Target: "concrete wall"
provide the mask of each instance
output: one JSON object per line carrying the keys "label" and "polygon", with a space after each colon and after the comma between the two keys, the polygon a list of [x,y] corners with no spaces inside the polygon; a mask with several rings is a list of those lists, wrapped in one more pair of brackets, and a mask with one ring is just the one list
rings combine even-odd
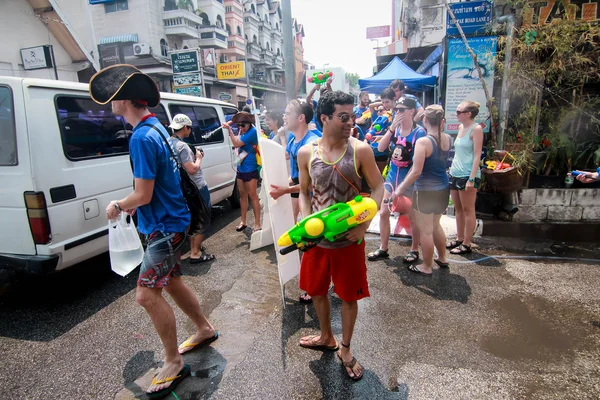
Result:
{"label": "concrete wall", "polygon": [[575,222],[600,221],[600,189],[523,189],[520,198],[519,210],[514,217],[514,221],[525,222],[555,221],[558,222]]}
{"label": "concrete wall", "polygon": [[[77,71],[85,66],[81,63],[74,64],[69,55],[43,23],[36,17],[30,4],[25,0],[1,0],[0,5],[0,37],[2,37],[2,45],[0,53],[0,75],[8,76],[55,79],[54,69],[44,69],[25,71],[22,64],[20,49],[48,44],[53,45],[59,80],[73,81],[78,82]],[[49,24],[61,22],[48,21]]]}

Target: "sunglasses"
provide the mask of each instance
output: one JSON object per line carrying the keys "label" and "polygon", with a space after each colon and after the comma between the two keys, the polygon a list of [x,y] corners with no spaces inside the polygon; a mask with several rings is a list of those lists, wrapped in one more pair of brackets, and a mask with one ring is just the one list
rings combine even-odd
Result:
{"label": "sunglasses", "polygon": [[458,111],[457,109],[456,114],[456,115],[460,115],[461,114],[471,112],[469,111]]}
{"label": "sunglasses", "polygon": [[340,116],[330,115],[330,117],[334,117],[340,119],[340,120],[342,123],[346,123],[352,119],[352,115],[348,114],[343,114]]}
{"label": "sunglasses", "polygon": [[407,108],[402,107],[398,107],[394,109],[399,112],[403,112],[409,109]]}
{"label": "sunglasses", "polygon": [[239,123],[238,125],[243,128],[247,126],[249,126],[249,124],[247,123]]}

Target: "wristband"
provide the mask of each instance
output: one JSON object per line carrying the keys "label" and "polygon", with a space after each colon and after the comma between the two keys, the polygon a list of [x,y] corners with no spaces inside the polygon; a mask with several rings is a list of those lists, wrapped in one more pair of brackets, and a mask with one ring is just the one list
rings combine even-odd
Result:
{"label": "wristband", "polygon": [[119,202],[115,202],[114,207],[120,212],[124,211],[122,209],[118,203]]}
{"label": "wristband", "polygon": [[475,179],[476,178],[472,178],[470,177],[469,176],[468,181],[474,183]]}

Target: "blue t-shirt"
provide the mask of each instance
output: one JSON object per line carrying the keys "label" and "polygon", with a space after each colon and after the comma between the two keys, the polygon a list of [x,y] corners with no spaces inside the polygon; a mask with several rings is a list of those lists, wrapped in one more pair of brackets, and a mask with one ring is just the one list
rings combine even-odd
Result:
{"label": "blue t-shirt", "polygon": [[[412,166],[412,160],[407,167],[400,167],[395,164],[391,160],[390,165],[386,181],[393,185],[394,189],[405,179],[408,173]],[[426,130],[420,126],[416,126],[406,138],[406,143],[411,143],[411,148],[410,152],[411,156],[414,156],[416,142],[419,138],[427,136]],[[395,148],[398,144],[399,139],[400,141],[399,130],[397,130],[395,134],[396,136],[396,144],[391,147]]]}
{"label": "blue t-shirt", "polygon": [[300,148],[305,145],[315,140],[319,139],[320,136],[318,136],[312,131],[308,131],[306,135],[297,143],[293,134],[291,134],[286,150],[290,156],[291,178],[296,179],[299,175],[299,170],[297,162],[298,153]]}
{"label": "blue t-shirt", "polygon": [[319,129],[315,129],[313,130],[309,130],[309,132],[314,134],[315,135],[320,138],[322,137],[322,131],[317,130]]}
{"label": "blue t-shirt", "polygon": [[258,146],[258,139],[257,132],[255,127],[251,127],[245,134],[240,137],[240,139],[244,144],[240,149],[248,153],[248,155],[246,156],[238,167],[238,172],[245,173],[256,171],[258,167],[256,156],[256,152],[253,146]]}
{"label": "blue t-shirt", "polygon": [[[190,214],[185,200],[181,191],[180,178],[176,160],[171,157],[171,153],[160,134],[148,125],[154,125],[161,131],[165,138],[169,137],[165,129],[156,117],[150,117],[136,126],[133,130],[133,134],[130,140],[130,153],[133,166],[133,174],[135,178],[155,181],[152,199],[150,203],[137,208],[138,222],[138,230],[143,234],[149,234],[159,231],[166,233],[172,233],[185,232],[191,221]],[[177,154],[171,144],[172,154]]]}

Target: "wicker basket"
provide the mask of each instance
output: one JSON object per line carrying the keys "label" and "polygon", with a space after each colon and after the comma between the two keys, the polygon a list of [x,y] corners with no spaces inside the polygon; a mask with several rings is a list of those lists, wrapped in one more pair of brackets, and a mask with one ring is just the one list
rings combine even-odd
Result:
{"label": "wicker basket", "polygon": [[512,167],[497,171],[485,169],[482,171],[489,189],[494,192],[507,193],[518,191],[522,188],[524,178],[519,172],[516,167]]}

